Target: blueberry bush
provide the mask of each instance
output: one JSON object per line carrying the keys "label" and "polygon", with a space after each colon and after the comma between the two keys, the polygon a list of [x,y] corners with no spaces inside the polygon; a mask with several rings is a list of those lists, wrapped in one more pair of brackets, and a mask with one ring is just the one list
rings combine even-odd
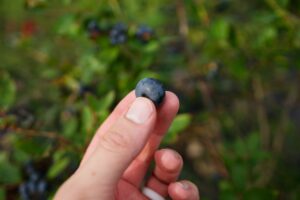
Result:
{"label": "blueberry bush", "polygon": [[0,5],[0,61],[0,199],[51,199],[59,186],[76,168],[84,151],[95,131],[122,97],[132,90],[140,79],[150,77],[161,80],[167,89],[177,93],[181,103],[180,111],[161,146],[174,148],[184,156],[185,164],[181,178],[193,180],[199,187],[202,199],[218,199],[222,200],[241,199],[300,199],[300,147],[299,143],[300,105],[300,2],[296,0],[253,0],[249,1],[227,0],[154,0],[150,1],[140,0],[121,1],[117,0],[98,1],[52,0],[1,0]]}

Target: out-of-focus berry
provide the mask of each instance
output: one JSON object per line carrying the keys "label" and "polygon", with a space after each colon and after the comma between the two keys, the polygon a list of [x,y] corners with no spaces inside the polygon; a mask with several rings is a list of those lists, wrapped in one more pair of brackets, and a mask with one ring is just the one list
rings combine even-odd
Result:
{"label": "out-of-focus berry", "polygon": [[137,28],[136,37],[138,40],[144,43],[146,43],[150,41],[153,37],[154,36],[154,32],[153,29],[147,26],[143,25],[142,25]]}
{"label": "out-of-focus berry", "polygon": [[90,39],[94,40],[98,38],[101,34],[101,30],[97,21],[93,19],[92,20],[88,20],[86,23],[86,30]]}
{"label": "out-of-focus berry", "polygon": [[111,29],[110,34],[110,38],[111,44],[115,45],[117,44],[121,44],[125,42],[126,42],[127,38],[127,29],[126,25],[122,23],[119,23],[117,24]]}

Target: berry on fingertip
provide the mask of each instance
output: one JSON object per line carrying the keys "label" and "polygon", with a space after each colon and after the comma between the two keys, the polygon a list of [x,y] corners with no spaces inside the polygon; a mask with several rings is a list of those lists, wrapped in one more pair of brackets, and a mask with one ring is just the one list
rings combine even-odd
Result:
{"label": "berry on fingertip", "polygon": [[135,89],[136,98],[137,97],[145,97],[149,99],[157,106],[158,106],[162,103],[165,96],[165,90],[162,84],[158,80],[151,78],[145,78],[141,80],[140,80],[137,85]]}

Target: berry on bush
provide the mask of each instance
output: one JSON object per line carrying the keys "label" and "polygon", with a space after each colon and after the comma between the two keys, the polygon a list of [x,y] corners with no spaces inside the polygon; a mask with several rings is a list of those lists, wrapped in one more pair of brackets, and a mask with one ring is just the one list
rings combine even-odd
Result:
{"label": "berry on bush", "polygon": [[89,20],[86,23],[86,29],[88,33],[89,38],[93,40],[97,39],[100,35],[101,34],[101,30],[97,21],[93,19]]}
{"label": "berry on bush", "polygon": [[28,179],[19,186],[19,192],[21,199],[26,200],[42,200],[46,199],[47,186],[47,182],[42,178],[31,163],[30,163],[25,166],[25,172],[28,178]]}
{"label": "berry on bush", "polygon": [[21,28],[21,33],[22,37],[27,38],[29,38],[33,36],[37,33],[37,26],[38,26],[36,22],[33,20],[27,20],[23,22]]}
{"label": "berry on bush", "polygon": [[142,25],[138,27],[136,34],[135,34],[137,39],[142,42],[145,43],[149,42],[153,37],[154,36],[154,32],[153,29],[147,26],[143,25]]}
{"label": "berry on bush", "polygon": [[140,80],[137,85],[135,89],[135,90],[136,97],[144,97],[148,98],[157,106],[159,106],[162,102],[164,98],[165,94],[165,90],[163,86],[158,80],[151,78],[145,78],[141,80]]}
{"label": "berry on bush", "polygon": [[121,44],[125,42],[126,42],[127,38],[127,28],[124,23],[120,23],[116,24],[111,30],[110,33],[110,38],[111,44],[115,45],[117,44]]}

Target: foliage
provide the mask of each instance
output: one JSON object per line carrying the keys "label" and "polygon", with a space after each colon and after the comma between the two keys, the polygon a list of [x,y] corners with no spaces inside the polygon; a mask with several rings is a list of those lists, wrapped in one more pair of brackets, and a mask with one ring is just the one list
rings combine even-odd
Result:
{"label": "foliage", "polygon": [[1,0],[0,33],[1,38],[0,53],[1,62],[0,69],[0,198],[19,199],[18,187],[29,179],[26,169],[29,162],[48,183],[47,196],[51,198],[59,185],[75,170],[86,147],[98,126],[102,123],[115,106],[136,84],[142,77],[154,77],[162,80],[170,91],[174,91],[180,99],[181,109],[164,141],[164,146],[175,148],[184,156],[186,162],[182,178],[188,178],[197,183],[204,199],[300,199],[299,170],[300,158],[298,152],[300,109],[299,105],[300,33],[300,3],[295,0],[265,0],[261,1],[207,0],[172,1],[168,0],[89,1]]}

